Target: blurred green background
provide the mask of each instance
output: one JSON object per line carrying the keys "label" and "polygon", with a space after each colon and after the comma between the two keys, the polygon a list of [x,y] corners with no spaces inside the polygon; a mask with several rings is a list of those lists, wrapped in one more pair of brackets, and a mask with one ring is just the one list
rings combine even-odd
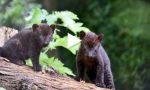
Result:
{"label": "blurred green background", "polygon": [[[92,31],[99,35],[100,32],[104,33],[104,39],[102,43],[108,54],[110,58],[112,65],[112,70],[116,87],[117,90],[150,90],[150,34],[150,0],[0,0],[0,26],[7,26],[15,28],[20,29],[26,26],[25,22],[24,17],[28,15],[27,11],[31,11],[34,8],[38,7],[46,9],[50,13],[53,11],[61,11],[68,10],[77,14],[80,19],[80,21],[84,23],[84,26],[88,27]],[[59,52],[57,53],[60,60],[65,63],[65,65],[72,69],[74,73],[76,73],[75,62],[75,55],[74,55],[62,47],[58,47]]]}

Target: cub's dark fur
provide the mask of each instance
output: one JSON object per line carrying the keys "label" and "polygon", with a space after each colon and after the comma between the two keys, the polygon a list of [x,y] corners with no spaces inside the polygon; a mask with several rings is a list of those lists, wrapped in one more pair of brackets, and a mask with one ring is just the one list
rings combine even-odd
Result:
{"label": "cub's dark fur", "polygon": [[78,52],[77,53],[76,62],[77,66],[78,78],[80,80],[85,80],[85,73],[86,75],[90,81],[100,87],[112,88],[116,88],[114,86],[113,78],[111,70],[110,61],[107,55],[107,54],[104,49],[100,43],[103,37],[103,34],[97,35],[94,33],[90,32],[86,33],[82,31],[80,33],[81,44]]}
{"label": "cub's dark fur", "polygon": [[43,23],[39,25],[35,24],[33,24],[32,28],[20,31],[19,33],[15,35],[6,42],[3,47],[0,47],[0,56],[4,57],[10,60],[10,62],[20,65],[24,65],[25,64],[25,60],[29,58],[31,58],[33,65],[34,70],[36,71],[40,71],[41,69],[41,67],[39,63],[39,56],[42,48],[48,45],[50,41],[52,38],[53,32],[54,34],[55,25],[53,25],[49,26],[48,24],[44,23]]}

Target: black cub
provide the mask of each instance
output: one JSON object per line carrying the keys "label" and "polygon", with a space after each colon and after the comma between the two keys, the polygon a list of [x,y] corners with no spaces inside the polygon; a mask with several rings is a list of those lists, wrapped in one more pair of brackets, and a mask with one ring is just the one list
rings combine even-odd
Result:
{"label": "black cub", "polygon": [[82,31],[80,33],[81,44],[78,52],[77,53],[76,61],[77,65],[78,79],[85,80],[85,74],[87,75],[90,81],[100,87],[106,88],[115,89],[114,83],[113,80],[113,76],[111,70],[111,65],[110,60],[105,50],[101,44],[101,42],[103,38],[103,34],[96,35],[96,34],[92,32],[88,32],[86,33]]}
{"label": "black cub", "polygon": [[0,47],[0,56],[4,57],[10,60],[10,62],[20,65],[24,65],[25,64],[25,60],[29,58],[31,58],[33,65],[35,71],[41,71],[41,67],[39,63],[39,56],[42,48],[48,45],[52,38],[53,32],[54,34],[55,26],[56,25],[49,25],[45,23],[44,23],[37,25],[38,24],[34,24],[33,23],[32,28],[31,28],[24,30],[20,31],[19,33],[15,35],[6,42],[3,47]]}

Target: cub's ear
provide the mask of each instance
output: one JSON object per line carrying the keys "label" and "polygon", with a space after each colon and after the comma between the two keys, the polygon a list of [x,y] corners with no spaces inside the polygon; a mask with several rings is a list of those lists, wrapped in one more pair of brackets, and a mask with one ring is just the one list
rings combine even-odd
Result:
{"label": "cub's ear", "polygon": [[36,31],[39,27],[39,25],[35,24],[33,24],[32,27],[33,31]]}
{"label": "cub's ear", "polygon": [[84,31],[80,31],[80,38],[81,40],[85,37],[86,33]]}
{"label": "cub's ear", "polygon": [[98,40],[101,41],[102,41],[102,40],[104,36],[103,32],[102,34],[101,32],[98,36]]}
{"label": "cub's ear", "polygon": [[51,27],[50,28],[54,31],[56,26],[53,24],[49,26]]}

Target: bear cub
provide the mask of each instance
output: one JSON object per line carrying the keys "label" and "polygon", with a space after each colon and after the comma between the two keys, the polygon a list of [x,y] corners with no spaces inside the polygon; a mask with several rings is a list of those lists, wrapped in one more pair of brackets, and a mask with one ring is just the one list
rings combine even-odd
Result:
{"label": "bear cub", "polygon": [[39,24],[33,24],[32,27],[33,28],[29,28],[21,31],[15,35],[6,42],[3,47],[0,47],[0,56],[4,57],[10,60],[10,62],[11,62],[18,65],[23,65],[25,64],[25,60],[29,58],[31,58],[34,70],[37,71],[41,71],[41,67],[39,63],[39,56],[42,49],[42,48],[47,46],[52,39],[52,35],[53,35],[55,29],[55,25],[49,25],[45,23],[40,23],[42,24],[37,25]]}
{"label": "bear cub", "polygon": [[89,81],[99,87],[108,88],[115,88],[113,80],[113,76],[111,70],[110,61],[108,56],[101,44],[100,42],[102,41],[103,35],[104,34],[96,35],[96,34],[92,32],[88,32],[86,33],[82,31],[80,33],[81,44],[79,50],[78,50],[76,59],[77,69],[78,76],[77,77],[78,80],[86,80],[87,79],[86,76],[87,76]]}

